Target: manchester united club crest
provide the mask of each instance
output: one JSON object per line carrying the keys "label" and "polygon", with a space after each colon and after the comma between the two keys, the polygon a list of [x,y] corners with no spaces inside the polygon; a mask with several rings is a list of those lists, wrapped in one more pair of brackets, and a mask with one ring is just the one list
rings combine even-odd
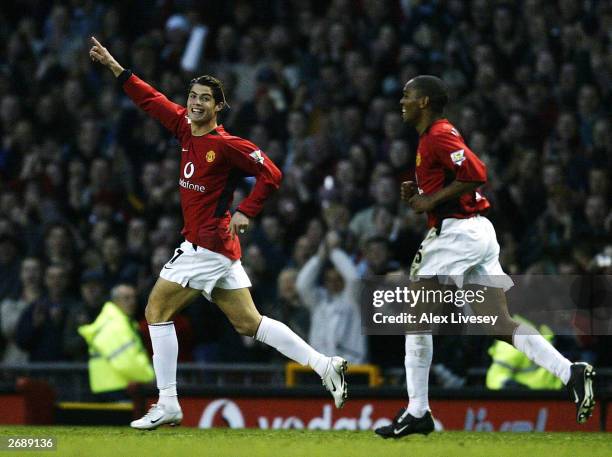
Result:
{"label": "manchester united club crest", "polygon": [[206,161],[209,162],[209,163],[214,161],[216,156],[215,152],[212,150],[211,150],[206,153]]}
{"label": "manchester united club crest", "polygon": [[419,167],[421,163],[421,157],[420,153],[417,153],[416,158],[416,166]]}

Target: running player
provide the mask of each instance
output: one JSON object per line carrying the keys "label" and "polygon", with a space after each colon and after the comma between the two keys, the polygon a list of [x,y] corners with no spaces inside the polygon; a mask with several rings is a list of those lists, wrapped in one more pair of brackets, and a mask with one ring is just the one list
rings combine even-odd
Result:
{"label": "running player", "polygon": [[[150,294],[145,312],[153,347],[153,361],[160,397],[144,417],[131,423],[136,429],[153,429],[163,424],[179,424],[182,418],[182,412],[177,398],[176,379],[178,344],[172,317],[201,294],[218,305],[238,332],[270,345],[286,356],[304,365],[309,365],[321,376],[324,385],[332,394],[336,407],[342,407],[347,396],[347,386],[344,377],[348,362],[339,357],[328,357],[316,351],[282,323],[259,314],[253,302],[248,288],[251,283],[241,264],[241,250],[238,236],[248,229],[251,219],[260,212],[267,197],[280,186],[281,173],[268,157],[253,143],[227,133],[221,125],[217,125],[217,115],[226,105],[222,83],[214,77],[206,75],[193,79],[189,86],[187,108],[177,105],[119,64],[105,48],[92,36],[93,45],[89,52],[91,58],[110,69],[132,101],[176,136],[181,144],[181,176],[179,181],[185,240],[164,267]],[[229,211],[235,189],[241,176],[256,176],[256,183],[251,193],[242,201],[232,216]]]}
{"label": "running player", "polygon": [[[409,181],[401,184],[401,199],[417,212],[426,212],[430,229],[419,249],[411,267],[411,277],[433,288],[436,275],[440,281],[453,282],[458,288],[468,283],[487,286],[483,306],[471,303],[475,314],[489,314],[493,312],[499,316],[495,331],[499,338],[513,345],[535,363],[559,377],[568,387],[577,407],[576,421],[583,423],[591,416],[594,406],[592,380],[595,374],[592,366],[582,362],[573,364],[559,353],[551,344],[534,329],[513,320],[508,314],[505,293],[513,284],[512,280],[504,273],[499,262],[499,247],[494,229],[490,221],[481,215],[490,207],[489,201],[476,191],[486,180],[486,167],[465,143],[459,132],[442,114],[448,98],[444,83],[437,76],[416,76],[405,84],[401,101],[403,120],[415,128],[420,136],[416,159],[416,183]],[[433,350],[431,333],[405,335],[405,364],[409,402],[408,407],[399,411],[392,424],[377,429],[376,433],[386,438],[397,438],[415,433],[427,434],[435,429],[428,402],[428,379]]]}

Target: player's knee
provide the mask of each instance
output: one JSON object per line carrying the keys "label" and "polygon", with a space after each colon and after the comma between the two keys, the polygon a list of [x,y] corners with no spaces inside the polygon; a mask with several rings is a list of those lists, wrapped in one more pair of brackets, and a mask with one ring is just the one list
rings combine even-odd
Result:
{"label": "player's knee", "polygon": [[144,314],[148,324],[152,324],[162,322],[164,322],[159,319],[159,313],[155,306],[149,301],[146,306]]}
{"label": "player's knee", "polygon": [[149,300],[145,309],[145,317],[148,324],[152,324],[169,321],[172,317],[168,310],[164,310],[159,304],[149,298]]}

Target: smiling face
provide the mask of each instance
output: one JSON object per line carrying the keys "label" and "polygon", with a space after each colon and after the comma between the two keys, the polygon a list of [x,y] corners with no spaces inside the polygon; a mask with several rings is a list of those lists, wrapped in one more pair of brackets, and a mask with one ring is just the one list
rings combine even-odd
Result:
{"label": "smiling face", "polygon": [[188,116],[194,124],[205,124],[216,118],[217,114],[222,108],[223,104],[221,103],[215,103],[211,87],[199,84],[194,84],[189,91],[187,104]]}
{"label": "smiling face", "polygon": [[403,95],[400,101],[402,109],[402,117],[403,121],[413,126],[417,124],[421,116],[422,109],[423,97],[419,97],[417,90],[411,85],[411,80],[404,86]]}

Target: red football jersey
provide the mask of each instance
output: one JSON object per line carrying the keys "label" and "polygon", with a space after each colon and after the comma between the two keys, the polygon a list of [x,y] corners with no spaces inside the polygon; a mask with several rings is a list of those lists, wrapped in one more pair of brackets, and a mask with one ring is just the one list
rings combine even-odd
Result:
{"label": "red football jersey", "polygon": [[[467,146],[456,128],[447,119],[441,119],[434,122],[420,137],[416,158],[416,178],[420,193],[427,195],[435,193],[455,180],[466,182],[487,182],[486,166]],[[428,213],[428,225],[432,227],[437,226],[443,218],[467,218],[482,213],[490,207],[489,201],[476,191],[462,195],[457,199],[446,201],[436,207],[432,212]]]}
{"label": "red football jersey", "polygon": [[179,184],[184,226],[182,233],[186,240],[235,260],[241,257],[240,243],[237,235],[233,241],[228,231],[231,215],[229,211],[235,190],[240,179],[245,176],[256,176],[256,182],[250,194],[242,201],[237,209],[249,217],[254,217],[260,212],[267,197],[280,186],[281,172],[269,158],[254,144],[244,139],[228,134],[221,125],[204,136],[193,136],[186,108],[170,101],[162,94],[136,76],[132,74],[123,85],[126,94],[141,108],[151,116],[159,121],[178,138],[181,145],[181,159]]}

